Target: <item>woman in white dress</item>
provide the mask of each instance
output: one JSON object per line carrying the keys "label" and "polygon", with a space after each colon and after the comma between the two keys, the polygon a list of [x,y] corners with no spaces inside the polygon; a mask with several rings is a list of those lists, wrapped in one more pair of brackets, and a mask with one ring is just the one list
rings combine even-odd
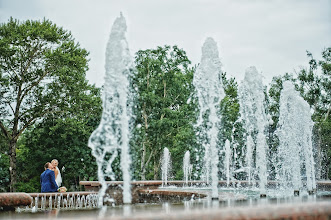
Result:
{"label": "woman in white dress", "polygon": [[59,188],[61,186],[62,180],[61,174],[59,169],[58,166],[58,161],[57,159],[53,159],[51,162],[52,166],[53,164],[55,175],[55,180]]}

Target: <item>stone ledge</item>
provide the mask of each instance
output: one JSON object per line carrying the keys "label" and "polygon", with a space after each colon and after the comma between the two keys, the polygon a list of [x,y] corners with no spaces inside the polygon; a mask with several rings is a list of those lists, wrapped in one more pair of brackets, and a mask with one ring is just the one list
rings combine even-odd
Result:
{"label": "stone ledge", "polygon": [[25,193],[0,193],[0,207],[1,207],[5,210],[12,210],[16,208],[14,207],[25,206],[30,205],[32,202],[32,198],[29,194]]}
{"label": "stone ledge", "polygon": [[60,196],[62,195],[63,197],[76,195],[81,195],[81,196],[83,195],[96,194],[99,192],[87,191],[77,191],[73,192],[60,192],[44,193],[26,193],[32,197],[37,197],[37,196],[41,197],[45,196],[48,197],[53,196],[51,197]]}
{"label": "stone ledge", "polygon": [[[136,186],[161,186],[163,181],[159,180],[152,180],[150,181],[130,181],[131,185]],[[97,187],[102,185],[99,181],[80,181],[79,184],[85,186],[90,186]],[[331,188],[331,181],[327,180],[323,181],[316,181],[317,188],[318,187],[322,187]],[[181,186],[185,185],[185,181],[182,181],[178,180],[176,181],[167,181],[169,186],[170,185],[176,185]],[[106,181],[106,184],[110,186],[115,186],[124,184],[123,183],[123,181]],[[188,185],[205,185],[206,183],[205,181],[201,181],[195,180],[197,181],[188,181]],[[247,181],[241,181],[235,180],[237,181],[232,181],[231,180],[230,185],[236,184],[247,185],[250,183]],[[272,186],[277,184],[277,181],[268,181],[268,185]],[[227,184],[227,182],[225,181],[219,181],[218,185],[223,186]],[[254,184],[258,184],[258,182],[254,182]]]}
{"label": "stone ledge", "polygon": [[168,201],[173,202],[178,202],[190,200],[194,198],[202,198],[207,197],[207,194],[199,192],[171,190],[155,189],[139,189],[138,192],[139,198],[139,202],[142,203],[148,202],[149,203],[155,203]]}

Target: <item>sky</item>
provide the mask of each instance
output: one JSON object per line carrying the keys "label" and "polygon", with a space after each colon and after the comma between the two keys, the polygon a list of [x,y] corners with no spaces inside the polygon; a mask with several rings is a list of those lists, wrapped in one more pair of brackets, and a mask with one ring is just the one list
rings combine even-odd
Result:
{"label": "sky", "polygon": [[79,42],[81,46],[89,51],[89,69],[86,76],[89,82],[100,87],[104,82],[105,50],[112,24],[122,11],[128,24],[127,37],[132,56],[139,50],[150,49],[165,45],[176,45],[186,51],[188,57],[194,66],[200,62],[202,44],[207,37],[212,37],[217,42],[223,69],[229,76],[234,77],[240,82],[244,77],[246,68],[254,65],[263,76],[264,83],[268,84],[273,77],[287,73],[294,73],[302,67],[308,67],[308,59],[306,55],[306,50],[311,51],[315,58],[320,59],[322,50],[331,46],[331,0],[190,0],[55,0],[0,0],[0,23],[7,22],[10,17],[22,20],[42,20],[44,17],[72,32],[73,37]]}

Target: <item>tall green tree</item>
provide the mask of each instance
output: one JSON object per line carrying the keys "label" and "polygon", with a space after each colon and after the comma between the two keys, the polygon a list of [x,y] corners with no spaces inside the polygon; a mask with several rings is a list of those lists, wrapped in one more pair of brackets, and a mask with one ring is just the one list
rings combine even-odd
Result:
{"label": "tall green tree", "polygon": [[276,134],[277,125],[279,120],[280,97],[283,86],[284,81],[290,81],[294,83],[295,79],[292,74],[285,73],[284,75],[280,76],[274,76],[269,86],[268,94],[266,95],[268,108],[267,111],[271,118],[271,123],[269,123],[268,130],[267,142],[269,147],[268,156],[268,166],[269,174],[268,179],[275,179],[276,173],[277,149],[279,145],[279,140]]}
{"label": "tall green tree", "polygon": [[49,117],[24,134],[21,143],[18,148],[18,190],[26,192],[36,192],[40,191],[39,177],[41,172],[43,172],[43,165],[48,161],[55,159],[59,159],[59,168],[61,172],[63,180],[63,185],[67,187],[70,191],[75,191],[80,190],[79,180],[97,180],[96,172],[97,168],[95,160],[91,153],[91,149],[87,145],[88,139],[93,130],[98,124],[92,123],[88,120],[73,118],[72,117],[60,118]]}
{"label": "tall green tree", "polygon": [[[330,78],[331,72],[331,48],[327,48],[322,53],[322,60],[318,61],[314,59],[311,53],[307,51],[307,55],[309,59],[309,68],[302,68],[295,75],[287,74],[278,77],[274,77],[271,83],[269,91],[269,112],[274,123],[269,128],[270,132],[269,134],[271,142],[268,144],[271,148],[271,153],[274,154],[277,152],[278,141],[277,136],[274,132],[275,132],[277,126],[279,114],[279,100],[284,81],[291,81],[295,84],[296,88],[311,107],[312,111],[312,120],[314,121],[313,136],[313,141],[316,157],[316,171],[317,169],[316,177],[319,179],[323,179],[330,178],[331,164],[331,147],[330,149],[331,141],[330,135],[331,129],[331,121],[330,117],[331,105],[331,82]],[[271,155],[271,159],[276,158]],[[319,74],[319,67],[321,71]]]}
{"label": "tall green tree", "polygon": [[[330,117],[331,107],[331,46],[322,51],[322,60],[318,61],[314,59],[313,55],[307,51],[307,55],[309,59],[309,68],[302,68],[297,75],[297,88],[302,96],[309,104],[313,112],[312,118],[315,123],[314,127],[314,131],[317,163],[317,178],[322,179],[330,178],[331,174],[331,147],[331,140],[330,136],[331,128],[331,121]],[[319,67],[321,70],[320,74],[318,71]]]}
{"label": "tall green tree", "polygon": [[[221,102],[221,113],[222,117],[221,126],[223,128],[220,132],[220,142],[224,145],[226,140],[230,140],[232,150],[231,161],[232,162],[231,166],[233,169],[232,171],[236,170],[244,165],[244,154],[243,150],[244,142],[244,129],[241,122],[239,122],[240,112],[240,107],[238,95],[238,84],[234,77],[227,77],[226,73],[222,73],[222,79],[225,95],[225,96]],[[220,161],[224,161],[226,156],[221,154],[221,158]],[[243,178],[237,174],[236,178]],[[225,178],[225,174],[223,172],[222,177]]]}
{"label": "tall green tree", "polygon": [[38,121],[49,115],[70,110],[74,111],[78,111],[81,96],[88,92],[89,86],[85,78],[85,74],[88,68],[88,52],[80,47],[74,40],[71,33],[57,26],[48,20],[38,21],[34,21],[28,20],[23,22],[10,18],[8,22],[0,25],[0,112],[1,116],[0,121],[0,125],[1,131],[8,142],[8,153],[10,160],[10,165],[11,191],[15,191],[15,185],[17,180],[16,163],[16,155],[17,141],[24,131]]}
{"label": "tall green tree", "polygon": [[53,159],[59,159],[59,167],[62,171],[63,185],[67,187],[70,191],[75,191],[80,190],[79,180],[96,180],[96,166],[95,159],[91,154],[91,150],[87,145],[89,136],[99,123],[102,110],[100,94],[100,89],[91,86],[90,92],[80,97],[85,101],[80,104],[80,110],[75,112],[68,111],[64,113],[50,115],[32,126],[31,128],[24,132],[18,143],[18,152],[17,156],[18,160],[17,166],[18,174],[18,185],[17,190],[27,192],[36,192],[40,191],[40,187],[39,178],[40,174],[43,170],[44,163]]}
{"label": "tall green tree", "polygon": [[143,180],[148,179],[157,179],[159,172],[161,156],[164,148],[167,147],[170,151],[172,155],[174,175],[178,178],[182,177],[181,168],[185,151],[189,149],[194,142],[194,135],[193,124],[195,116],[194,107],[194,100],[190,98],[194,89],[192,84],[194,68],[189,67],[190,62],[184,51],[176,46],[165,46],[155,49],[141,50],[136,53],[135,61],[137,72],[133,81],[134,85],[138,92],[138,96],[136,112],[136,122],[134,152],[137,152],[135,161],[136,167],[139,172],[139,178]]}
{"label": "tall green tree", "polygon": [[9,174],[9,162],[8,155],[5,154],[8,144],[2,133],[0,133],[0,192],[4,191],[5,192],[9,190],[9,183],[10,179]]}

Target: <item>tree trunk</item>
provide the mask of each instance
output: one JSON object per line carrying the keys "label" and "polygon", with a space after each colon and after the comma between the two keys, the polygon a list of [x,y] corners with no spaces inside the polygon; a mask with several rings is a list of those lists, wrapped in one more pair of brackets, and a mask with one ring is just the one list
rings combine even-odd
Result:
{"label": "tree trunk", "polygon": [[154,156],[154,180],[158,180],[158,169],[157,162]]}
{"label": "tree trunk", "polygon": [[319,127],[317,129],[318,136],[317,151],[317,157],[316,166],[317,164],[316,171],[317,171],[316,174],[316,179],[319,180],[323,178],[322,169],[322,152],[321,145],[322,141],[321,132],[321,128],[319,124]]}
{"label": "tree trunk", "polygon": [[160,156],[158,161],[157,159],[157,155],[155,153],[154,158],[154,180],[158,180],[159,178],[160,168],[161,164],[161,160]]}
{"label": "tree trunk", "polygon": [[146,179],[145,175],[146,171],[145,162],[146,158],[145,160],[146,156],[146,146],[144,142],[143,143],[143,149],[141,163],[141,180],[145,181]]}
{"label": "tree trunk", "polygon": [[11,139],[9,143],[9,149],[10,167],[9,166],[10,174],[10,179],[11,177],[10,184],[10,192],[15,192],[16,190],[17,177],[16,168],[16,147],[17,141],[15,139]]}
{"label": "tree trunk", "polygon": [[[143,140],[143,148],[141,162],[141,180],[146,180],[145,174],[146,172],[146,168],[147,164],[145,164],[146,158],[147,149],[146,148],[146,135],[144,135]],[[144,119],[145,133],[146,134],[148,130],[148,117],[146,111],[146,105],[144,102],[143,107],[143,111],[142,115]]]}

